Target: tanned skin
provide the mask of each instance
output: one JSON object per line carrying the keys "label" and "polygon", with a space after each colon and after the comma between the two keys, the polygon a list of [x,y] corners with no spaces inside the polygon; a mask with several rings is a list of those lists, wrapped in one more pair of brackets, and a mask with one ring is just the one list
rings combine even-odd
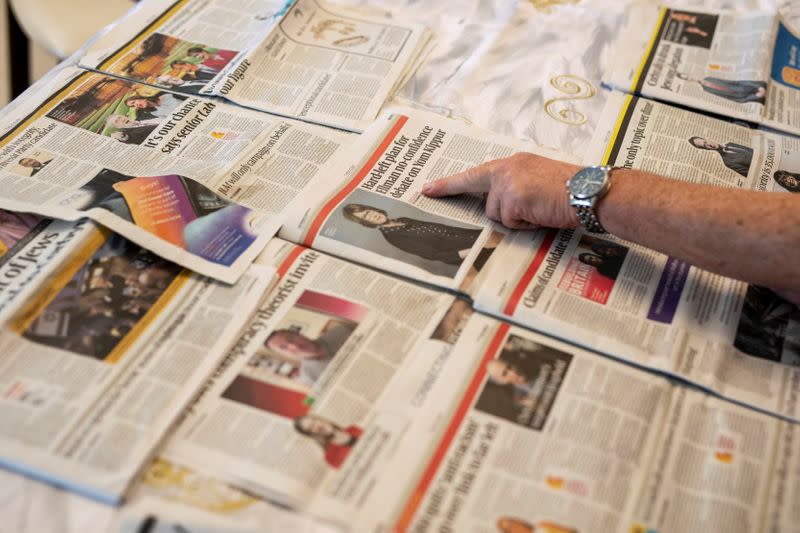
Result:
{"label": "tanned skin", "polygon": [[[596,215],[607,231],[616,236],[683,260],[702,269],[773,289],[795,303],[800,304],[800,194],[756,192],[687,183],[636,170],[616,169],[612,171],[610,191],[599,201]],[[565,182],[583,167],[527,153],[519,153],[510,157],[489,162],[461,173],[426,184],[422,192],[432,198],[467,193],[487,193],[486,210],[488,217],[514,229],[532,229],[537,227],[570,228],[580,226],[574,208],[569,205]]]}

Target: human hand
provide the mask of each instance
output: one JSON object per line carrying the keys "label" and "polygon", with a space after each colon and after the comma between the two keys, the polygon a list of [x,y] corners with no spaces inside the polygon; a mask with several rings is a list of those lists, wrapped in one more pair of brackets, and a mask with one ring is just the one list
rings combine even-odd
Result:
{"label": "human hand", "polygon": [[488,217],[512,229],[531,229],[541,226],[556,228],[577,227],[578,221],[574,208],[570,206],[565,185],[566,181],[579,171],[581,167],[529,153],[518,153],[507,158],[491,161],[452,176],[439,179],[424,185],[422,191],[426,196],[438,197],[469,193],[487,193],[486,212]]}

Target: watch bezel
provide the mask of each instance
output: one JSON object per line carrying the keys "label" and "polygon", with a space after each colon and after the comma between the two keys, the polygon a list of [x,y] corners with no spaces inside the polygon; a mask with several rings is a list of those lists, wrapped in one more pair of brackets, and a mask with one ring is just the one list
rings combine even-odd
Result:
{"label": "watch bezel", "polygon": [[[567,181],[567,188],[570,195],[573,199],[580,200],[589,200],[600,197],[607,191],[610,183],[609,176],[610,167],[603,165],[584,167]],[[595,170],[600,170],[603,174],[603,181],[586,194],[576,193],[573,187],[590,172]]]}

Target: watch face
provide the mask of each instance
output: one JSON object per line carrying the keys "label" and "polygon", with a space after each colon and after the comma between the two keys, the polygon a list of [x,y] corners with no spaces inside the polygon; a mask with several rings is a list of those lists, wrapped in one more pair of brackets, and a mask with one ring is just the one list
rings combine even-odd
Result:
{"label": "watch face", "polygon": [[593,197],[599,194],[602,190],[604,186],[606,178],[606,173],[604,169],[597,167],[587,167],[572,177],[569,183],[569,193],[577,198],[584,199]]}

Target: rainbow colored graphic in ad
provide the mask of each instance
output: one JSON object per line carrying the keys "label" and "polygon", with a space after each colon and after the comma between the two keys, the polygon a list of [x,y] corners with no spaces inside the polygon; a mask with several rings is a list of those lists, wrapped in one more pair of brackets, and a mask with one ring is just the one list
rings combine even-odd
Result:
{"label": "rainbow colored graphic in ad", "polygon": [[230,202],[199,183],[179,175],[169,175],[149,177],[130,177],[105,169],[81,189],[90,197],[82,209],[97,207],[105,209],[174,245],[214,263],[230,266],[241,256],[256,239],[253,226],[258,217],[252,210]]}

